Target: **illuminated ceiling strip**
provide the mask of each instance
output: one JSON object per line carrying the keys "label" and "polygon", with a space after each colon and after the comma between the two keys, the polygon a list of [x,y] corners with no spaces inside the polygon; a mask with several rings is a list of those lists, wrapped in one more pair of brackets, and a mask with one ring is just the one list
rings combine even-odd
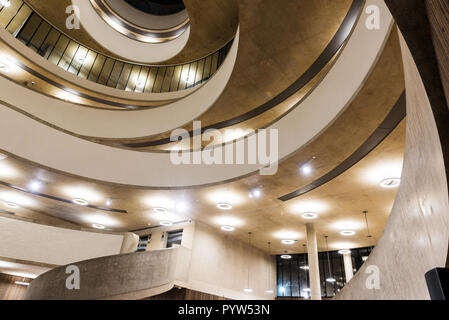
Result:
{"label": "illuminated ceiling strip", "polygon": [[338,166],[325,175],[306,186],[298,190],[278,198],[282,201],[287,201],[305,194],[331,181],[348,170],[360,161],[378,146],[397,127],[406,115],[406,102],[405,91],[385,119],[369,138],[365,142],[364,144]]}
{"label": "illuminated ceiling strip", "polygon": [[[27,193],[33,195],[41,197],[70,204],[74,205],[73,201],[53,196],[37,192],[30,191],[30,190],[13,185],[2,181],[0,181],[0,185],[19,191]],[[90,205],[89,205],[83,207],[86,207],[98,210],[125,214],[128,213],[127,210],[115,209],[111,208],[107,208],[91,205]]]}

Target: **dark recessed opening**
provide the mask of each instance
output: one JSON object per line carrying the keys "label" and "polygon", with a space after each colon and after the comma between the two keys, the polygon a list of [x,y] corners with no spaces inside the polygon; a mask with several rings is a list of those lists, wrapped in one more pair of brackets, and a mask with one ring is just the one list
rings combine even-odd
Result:
{"label": "dark recessed opening", "polygon": [[129,4],[137,9],[142,11],[146,13],[157,15],[169,15],[177,13],[185,9],[184,4],[182,0],[124,0]]}

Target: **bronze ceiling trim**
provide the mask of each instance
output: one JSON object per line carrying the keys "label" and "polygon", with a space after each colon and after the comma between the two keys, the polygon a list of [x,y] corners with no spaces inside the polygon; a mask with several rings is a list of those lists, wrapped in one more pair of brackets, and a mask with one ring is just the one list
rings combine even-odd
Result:
{"label": "bronze ceiling trim", "polygon": [[[291,85],[277,96],[256,108],[246,113],[231,119],[216,123],[205,127],[201,131],[191,131],[187,134],[190,137],[202,134],[208,130],[213,129],[221,129],[241,123],[256,117],[274,108],[289,98],[309,83],[312,79],[316,77],[338,52],[346,42],[350,36],[356,24],[365,4],[365,0],[354,0],[344,20],[336,33],[330,42],[321,54],[309,68]],[[133,143],[119,143],[114,145],[121,147],[134,148],[139,148],[152,147],[172,143],[170,137],[152,141]]]}
{"label": "bronze ceiling trim", "polygon": [[283,196],[278,199],[285,202],[303,195],[329,182],[342,174],[351,168],[363,159],[387,138],[406,116],[406,97],[404,92],[400,97],[393,108],[381,124],[367,140],[351,155],[338,166],[323,176],[304,187],[289,194]]}
{"label": "bronze ceiling trim", "polygon": [[[53,200],[61,202],[68,203],[74,205],[78,205],[71,201],[66,199],[37,192],[34,192],[24,188],[17,186],[1,181],[0,180],[0,185],[19,191],[32,195],[42,197]],[[84,207],[104,211],[117,213],[128,214],[127,210],[118,209],[110,208],[106,208],[92,205],[82,206]]]}
{"label": "bronze ceiling trim", "polygon": [[[123,35],[134,40],[146,43],[161,43],[173,40],[179,37],[187,30],[190,25],[190,19],[188,18],[180,24],[171,28],[163,29],[149,29],[138,26],[126,20],[117,13],[103,0],[90,0],[93,7],[101,18],[113,29]],[[118,25],[118,26],[112,25],[109,20]]]}

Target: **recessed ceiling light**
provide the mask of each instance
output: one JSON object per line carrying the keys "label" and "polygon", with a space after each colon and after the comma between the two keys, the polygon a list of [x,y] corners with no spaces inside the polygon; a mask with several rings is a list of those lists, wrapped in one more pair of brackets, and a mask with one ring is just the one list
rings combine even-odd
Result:
{"label": "recessed ceiling light", "polygon": [[112,204],[112,200],[111,199],[107,199],[106,201],[106,205],[109,206],[113,205]]}
{"label": "recessed ceiling light", "polygon": [[313,212],[306,212],[301,215],[302,217],[303,218],[308,220],[312,220],[317,218],[318,216],[318,214]]}
{"label": "recessed ceiling light", "polygon": [[233,206],[231,204],[222,202],[223,203],[218,203],[217,206],[218,209],[223,210],[232,210]]}
{"label": "recessed ceiling light", "polygon": [[273,294],[274,293],[273,290],[269,289],[264,291],[266,292],[265,293],[269,294]]}
{"label": "recessed ceiling light", "polygon": [[252,293],[253,291],[254,290],[250,288],[246,288],[245,287],[244,292],[248,293]]}
{"label": "recessed ceiling light", "polygon": [[288,260],[292,259],[292,256],[290,255],[285,254],[287,255],[283,255],[282,254],[281,259]]}
{"label": "recessed ceiling light", "polygon": [[345,231],[341,231],[340,234],[343,236],[352,236],[356,234],[356,232],[352,230],[343,230]]}
{"label": "recessed ceiling light", "polygon": [[162,226],[172,226],[173,224],[173,222],[169,221],[161,221],[160,224]]}
{"label": "recessed ceiling light", "polygon": [[167,213],[168,211],[166,208],[162,207],[157,207],[153,208],[153,211],[157,213]]}
{"label": "recessed ceiling light", "polygon": [[384,188],[395,188],[399,186],[401,181],[400,178],[388,178],[386,179],[385,179],[380,182],[380,186]]}
{"label": "recessed ceiling light", "polygon": [[282,240],[282,243],[286,245],[292,245],[297,241],[293,240]]}
{"label": "recessed ceiling light", "polygon": [[249,196],[251,198],[260,198],[262,194],[262,192],[258,189],[256,189],[252,191]]}
{"label": "recessed ceiling light", "polygon": [[80,198],[76,198],[72,200],[73,203],[79,205],[83,206],[87,206],[89,205],[88,201],[85,200]]}
{"label": "recessed ceiling light", "polygon": [[336,279],[332,277],[330,277],[326,279],[326,282],[333,283],[337,282],[336,281]]}
{"label": "recessed ceiling light", "polygon": [[308,164],[306,164],[301,167],[301,172],[305,175],[310,175],[312,172],[312,167]]}
{"label": "recessed ceiling light", "polygon": [[30,183],[29,188],[31,191],[35,192],[39,191],[42,187],[42,183],[36,180]]}
{"label": "recessed ceiling light", "polygon": [[18,209],[20,206],[18,204],[10,202],[4,202],[4,205],[9,208],[16,209]]}
{"label": "recessed ceiling light", "polygon": [[15,281],[15,284],[25,286],[29,286],[30,284],[31,283],[20,281]]}
{"label": "recessed ceiling light", "polygon": [[341,249],[343,250],[339,250],[338,253],[343,255],[346,254],[350,254],[351,252],[351,250],[347,249]]}
{"label": "recessed ceiling light", "polygon": [[96,229],[99,229],[104,230],[105,228],[105,226],[103,225],[97,224],[93,224],[92,227]]}
{"label": "recessed ceiling light", "polygon": [[5,7],[10,7],[11,4],[9,0],[0,0],[0,5],[4,6]]}
{"label": "recessed ceiling light", "polygon": [[7,155],[0,153],[0,161],[5,160],[7,157]]}
{"label": "recessed ceiling light", "polygon": [[222,231],[229,232],[235,231],[235,228],[231,226],[222,226],[221,229]]}

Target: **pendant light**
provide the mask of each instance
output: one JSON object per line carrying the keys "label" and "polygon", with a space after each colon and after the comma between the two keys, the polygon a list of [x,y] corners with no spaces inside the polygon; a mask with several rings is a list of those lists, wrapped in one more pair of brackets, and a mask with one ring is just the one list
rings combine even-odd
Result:
{"label": "pendant light", "polygon": [[[269,294],[273,294],[274,292],[271,288],[271,268],[269,264],[268,263],[267,269],[268,267],[267,273],[268,277],[267,278],[267,290],[265,290],[265,293]],[[268,253],[271,260],[271,242],[268,242]]]}
{"label": "pendant light", "polygon": [[336,280],[332,275],[331,264],[330,260],[330,256],[328,244],[328,236],[325,236],[326,246],[328,261],[328,265],[330,278],[329,276],[326,280],[326,282],[332,283],[335,283],[336,281]]}
{"label": "pendant light", "polygon": [[368,211],[364,210],[366,211],[363,211],[363,212],[365,219],[367,233],[367,237],[368,237],[371,249],[371,251],[374,247],[372,243],[372,236],[369,229],[369,225],[367,217]]}
{"label": "pendant light", "polygon": [[251,240],[252,232],[249,232],[248,235],[248,269],[247,286],[244,290],[244,292],[248,293],[252,293],[253,291],[253,290],[250,286],[250,264],[251,246]]}

